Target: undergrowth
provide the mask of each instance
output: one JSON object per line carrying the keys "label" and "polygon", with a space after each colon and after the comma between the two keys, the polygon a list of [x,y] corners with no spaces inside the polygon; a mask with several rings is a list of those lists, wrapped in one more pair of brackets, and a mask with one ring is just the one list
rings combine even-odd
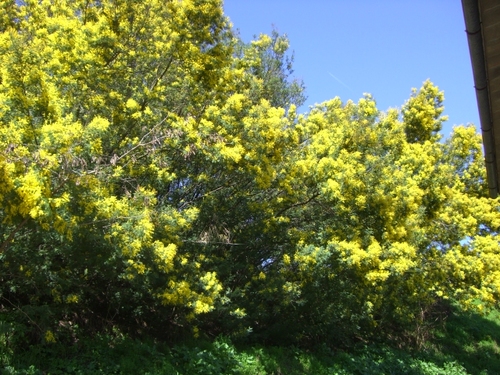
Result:
{"label": "undergrowth", "polygon": [[171,374],[253,374],[337,374],[341,375],[368,374],[460,375],[464,374],[485,375],[500,373],[500,311],[495,311],[486,317],[454,310],[445,324],[435,329],[431,339],[420,349],[398,348],[388,344],[366,344],[344,350],[332,349],[326,343],[312,348],[247,345],[240,345],[222,336],[213,341],[205,340],[188,340],[171,346],[145,338],[139,341],[123,335],[98,335],[91,339],[79,341],[72,345],[57,343],[33,346],[22,351],[14,349],[6,340],[7,335],[4,327],[0,343],[0,375],[49,375],[70,374],[79,375],[102,374],[146,374],[150,375]]}

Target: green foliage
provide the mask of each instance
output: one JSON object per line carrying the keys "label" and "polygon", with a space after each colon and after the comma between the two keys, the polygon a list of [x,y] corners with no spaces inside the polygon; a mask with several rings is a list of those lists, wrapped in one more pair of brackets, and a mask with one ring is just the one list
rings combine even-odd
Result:
{"label": "green foliage", "polygon": [[[33,330],[32,341],[43,340],[47,332],[52,332],[56,341],[63,327],[78,327],[88,331],[107,329],[120,322],[143,321],[152,310],[159,321],[175,321],[179,315],[171,312],[176,304],[184,310],[179,319],[183,320],[189,312],[197,314],[209,310],[220,289],[214,273],[197,269],[178,248],[182,243],[179,236],[193,221],[199,210],[195,207],[180,209],[183,199],[180,186],[188,190],[195,188],[187,180],[200,165],[186,163],[196,131],[185,133],[184,125],[210,102],[213,106],[227,91],[225,73],[230,74],[232,43],[227,24],[218,1],[173,3],[157,2],[144,5],[108,1],[92,4],[85,2],[28,2],[15,6],[16,14],[7,14],[14,25],[6,28],[1,35],[0,140],[2,151],[0,158],[0,195],[2,220],[0,254],[2,258],[2,309],[11,312]],[[79,330],[69,329],[71,336]]]}
{"label": "green foliage", "polygon": [[280,35],[274,28],[270,36],[263,34],[256,40],[248,44],[238,41],[235,50],[235,54],[238,58],[237,62],[237,66],[245,67],[252,77],[251,88],[249,95],[256,103],[263,98],[269,101],[272,106],[288,109],[292,105],[299,107],[305,102],[306,98],[304,94],[305,88],[303,82],[297,79],[289,79],[293,73],[292,67],[294,58],[293,53],[290,57],[286,53],[289,47],[289,41],[286,35]]}
{"label": "green foliage", "polygon": [[360,344],[346,350],[333,349],[324,343],[308,348],[301,348],[294,346],[260,346],[236,345],[226,337],[218,337],[215,341],[197,340],[188,340],[169,347],[144,338],[142,342],[117,333],[110,335],[98,335],[91,340],[85,339],[72,346],[57,343],[34,346],[22,352],[3,354],[0,363],[1,374],[77,374],[81,375],[100,374],[183,374],[187,375],[202,374],[340,374],[348,375],[361,374],[400,374],[433,375],[488,374],[497,373],[500,368],[500,352],[497,345],[500,339],[499,311],[495,311],[487,317],[466,313],[452,308],[444,325],[434,330],[434,337],[428,341],[425,348],[404,350],[383,343],[373,344]]}
{"label": "green foliage", "polygon": [[444,110],[443,103],[445,95],[427,79],[419,91],[413,88],[411,98],[405,104],[402,109],[402,114],[405,125],[405,131],[408,142],[412,143],[417,142],[422,143],[428,140],[439,138],[438,133],[442,127],[442,123],[447,120],[447,116],[440,116]]}
{"label": "green foliage", "polygon": [[427,352],[437,358],[458,358],[466,370],[472,374],[491,374],[500,372],[500,316],[498,310],[494,310],[486,315],[479,315],[476,313],[466,312],[462,312],[455,306],[453,309],[453,313],[449,315],[445,325],[436,328],[434,332],[434,338],[427,343]]}
{"label": "green foliage", "polygon": [[[226,337],[249,342],[314,345],[325,341],[338,348],[382,336],[418,346],[425,342],[430,318],[444,301],[455,299],[461,308],[482,311],[495,306],[500,296],[499,204],[487,197],[480,139],[473,127],[457,127],[449,139],[440,144],[444,95],[428,80],[399,110],[379,111],[370,94],[354,102],[336,98],[314,106],[307,114],[296,114],[296,107],[304,102],[303,83],[291,79],[292,66],[287,37],[276,32],[245,45],[234,37],[219,0],[202,0],[136,2],[108,0],[104,1],[48,1],[4,2],[0,8],[0,308],[8,351],[33,345],[72,345],[85,338],[122,331],[134,339],[146,333],[171,343],[185,337]],[[207,349],[177,349],[178,358],[196,352],[191,371],[225,371],[237,357],[228,342],[216,341],[218,356]]]}

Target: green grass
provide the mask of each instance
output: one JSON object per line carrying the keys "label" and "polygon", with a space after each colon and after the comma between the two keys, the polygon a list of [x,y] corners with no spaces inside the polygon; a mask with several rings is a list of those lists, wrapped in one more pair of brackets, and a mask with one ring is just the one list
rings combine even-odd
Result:
{"label": "green grass", "polygon": [[432,353],[438,358],[453,358],[461,362],[470,374],[500,374],[500,312],[496,310],[485,316],[481,316],[473,313],[461,313],[456,311],[448,317],[446,324],[442,329],[436,330],[434,338],[428,345],[428,351]]}
{"label": "green grass", "polygon": [[456,310],[448,318],[443,326],[435,329],[433,337],[419,350],[399,349],[387,344],[361,346],[345,351],[331,349],[325,344],[309,350],[293,347],[245,346],[235,345],[228,338],[220,337],[212,342],[201,340],[188,341],[172,346],[154,342],[150,340],[138,341],[122,336],[99,336],[87,341],[80,341],[72,346],[56,344],[34,346],[22,352],[16,352],[0,339],[0,374],[56,375],[61,374],[89,375],[94,374],[147,374],[151,375],[168,374],[253,374],[336,374],[343,375],[406,374],[423,375],[500,374],[500,313],[496,311],[487,316],[460,312]]}

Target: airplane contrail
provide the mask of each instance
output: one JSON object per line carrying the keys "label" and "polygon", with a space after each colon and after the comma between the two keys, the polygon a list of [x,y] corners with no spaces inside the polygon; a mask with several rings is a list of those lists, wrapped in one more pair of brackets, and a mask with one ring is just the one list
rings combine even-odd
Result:
{"label": "airplane contrail", "polygon": [[348,86],[335,76],[331,73],[328,70],[328,74],[342,85],[348,89],[352,92],[354,93],[354,90],[352,89]]}

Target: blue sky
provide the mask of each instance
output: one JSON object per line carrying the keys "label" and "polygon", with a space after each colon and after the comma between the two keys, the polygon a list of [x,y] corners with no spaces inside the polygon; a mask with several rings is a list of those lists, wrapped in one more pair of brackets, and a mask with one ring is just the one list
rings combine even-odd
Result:
{"label": "blue sky", "polygon": [[242,0],[224,0],[225,12],[244,41],[249,41],[261,33],[270,33],[273,26],[281,33],[287,34],[295,56],[294,75],[305,82],[308,99],[301,111],[306,112],[309,106],[338,96],[344,101],[351,99],[356,101],[365,93],[371,93],[377,102],[378,108],[384,110],[393,107],[399,107],[409,98],[412,87],[419,88],[426,79],[433,81],[445,94],[445,113],[450,117],[441,132],[446,136],[450,133],[453,125],[473,123],[479,128],[479,120],[461,1],[456,0]]}

